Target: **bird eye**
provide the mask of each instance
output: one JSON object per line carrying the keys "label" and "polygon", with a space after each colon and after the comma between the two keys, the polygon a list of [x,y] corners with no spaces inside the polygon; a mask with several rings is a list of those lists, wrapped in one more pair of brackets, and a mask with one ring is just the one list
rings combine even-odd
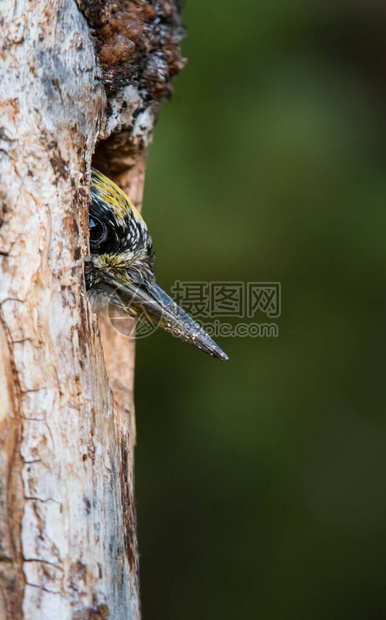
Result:
{"label": "bird eye", "polygon": [[105,241],[107,237],[107,232],[106,227],[100,220],[95,217],[89,216],[89,227],[90,241],[93,246],[98,245]]}

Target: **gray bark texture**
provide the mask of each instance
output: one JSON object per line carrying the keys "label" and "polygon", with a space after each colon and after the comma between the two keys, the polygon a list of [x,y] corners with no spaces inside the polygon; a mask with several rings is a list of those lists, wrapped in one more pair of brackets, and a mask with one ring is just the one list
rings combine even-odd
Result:
{"label": "gray bark texture", "polygon": [[136,619],[140,617],[138,563],[133,474],[135,427],[133,399],[134,345],[113,329],[107,320],[100,320],[92,313],[85,290],[83,267],[88,251],[88,208],[91,163],[118,182],[129,194],[136,205],[141,206],[147,148],[161,100],[171,94],[170,79],[183,65],[179,45],[183,32],[175,3],[167,0],[89,0],[1,0],[0,13],[0,618],[9,620]]}

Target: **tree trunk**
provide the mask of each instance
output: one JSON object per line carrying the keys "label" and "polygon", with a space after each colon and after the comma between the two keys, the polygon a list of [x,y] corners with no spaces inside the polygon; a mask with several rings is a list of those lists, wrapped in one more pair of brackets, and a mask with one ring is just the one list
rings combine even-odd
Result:
{"label": "tree trunk", "polygon": [[92,313],[85,290],[83,261],[88,252],[88,215],[90,168],[94,151],[93,164],[129,190],[134,203],[141,204],[146,153],[161,99],[170,93],[170,77],[184,65],[178,48],[183,33],[175,5],[171,0],[102,1],[48,0],[2,0],[0,10],[0,294],[0,619],[127,619],[140,617],[138,561],[133,484],[133,451],[135,436],[133,397],[134,346],[127,339],[113,330],[107,319],[102,320],[103,350],[96,316]]}

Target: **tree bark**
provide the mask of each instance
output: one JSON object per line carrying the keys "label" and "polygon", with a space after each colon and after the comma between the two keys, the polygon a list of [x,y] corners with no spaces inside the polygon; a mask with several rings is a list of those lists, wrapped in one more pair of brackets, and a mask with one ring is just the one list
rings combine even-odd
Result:
{"label": "tree bark", "polygon": [[133,398],[134,345],[113,329],[106,318],[101,322],[102,346],[97,317],[92,313],[85,290],[83,264],[88,252],[88,216],[90,169],[94,152],[93,164],[121,184],[139,207],[142,197],[146,152],[161,99],[170,93],[170,77],[183,66],[179,49],[182,31],[175,3],[167,0],[78,1],[66,0],[2,0],[0,14],[0,304],[0,618],[11,619],[103,619],[126,620],[140,618],[137,542],[135,520],[133,465],[135,430]]}

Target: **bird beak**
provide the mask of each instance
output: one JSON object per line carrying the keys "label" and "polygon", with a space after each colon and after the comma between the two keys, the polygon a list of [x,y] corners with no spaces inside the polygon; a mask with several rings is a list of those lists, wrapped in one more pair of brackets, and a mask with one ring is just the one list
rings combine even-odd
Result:
{"label": "bird beak", "polygon": [[126,312],[137,316],[143,315],[154,324],[158,326],[216,358],[223,361],[227,361],[228,357],[203,329],[154,282],[150,284],[142,284],[118,285],[116,293],[120,300],[120,307]]}

